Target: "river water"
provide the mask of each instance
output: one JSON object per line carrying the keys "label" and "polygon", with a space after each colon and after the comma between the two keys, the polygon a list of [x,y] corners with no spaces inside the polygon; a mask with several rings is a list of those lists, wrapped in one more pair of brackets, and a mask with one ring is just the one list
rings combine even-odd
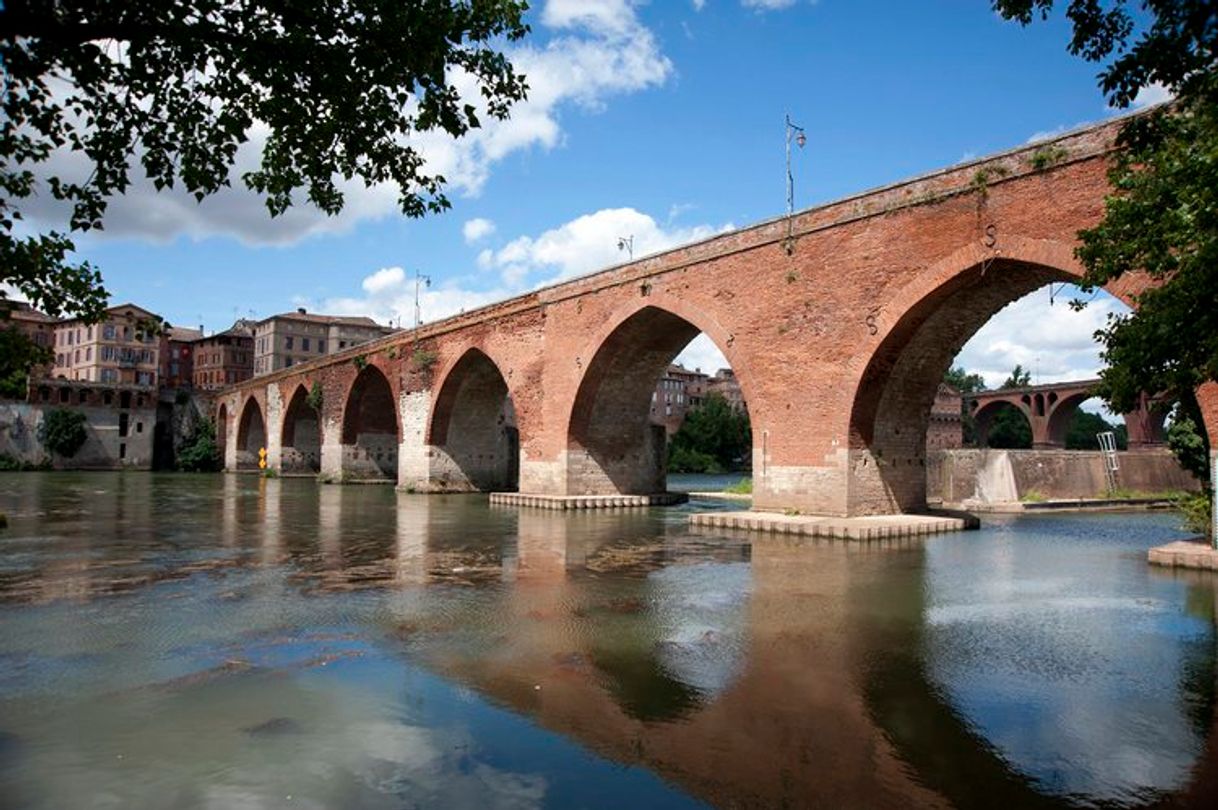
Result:
{"label": "river water", "polygon": [[664,510],[564,514],[489,506],[484,496],[417,496],[378,486],[320,486],[311,481],[216,475],[30,473],[0,475],[0,507],[11,523],[0,535],[0,808],[200,808],[1043,807],[1218,806],[1215,607],[1218,576],[1155,571],[1144,563],[1147,547],[1181,535],[1171,514],[1029,516],[988,520],[981,531],[900,543],[866,544],[691,533],[684,518],[712,501]]}

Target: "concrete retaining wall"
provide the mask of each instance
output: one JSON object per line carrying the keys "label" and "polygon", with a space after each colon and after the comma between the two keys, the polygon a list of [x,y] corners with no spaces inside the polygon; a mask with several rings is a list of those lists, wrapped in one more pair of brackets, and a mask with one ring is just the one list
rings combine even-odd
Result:
{"label": "concrete retaining wall", "polygon": [[[62,469],[148,469],[152,467],[154,430],[156,419],[156,399],[149,396],[144,407],[124,409],[101,405],[49,404],[18,402],[0,402],[0,453],[31,464],[42,463],[49,455],[37,440],[37,431],[45,412],[58,408],[82,412],[86,417],[87,440],[77,453],[70,459],[54,458],[54,467]],[[119,435],[124,421],[127,435]]]}
{"label": "concrete retaining wall", "polygon": [[[1103,455],[1097,451],[1037,450],[994,450],[961,449],[939,451],[928,455],[927,474],[928,500],[955,503],[969,501],[992,503],[1019,501],[1034,492],[1049,499],[1103,498],[1107,490]],[[1118,453],[1117,488],[1147,492],[1159,492],[1169,490],[1200,490],[1200,482],[1181,467],[1168,450],[1149,450]]]}

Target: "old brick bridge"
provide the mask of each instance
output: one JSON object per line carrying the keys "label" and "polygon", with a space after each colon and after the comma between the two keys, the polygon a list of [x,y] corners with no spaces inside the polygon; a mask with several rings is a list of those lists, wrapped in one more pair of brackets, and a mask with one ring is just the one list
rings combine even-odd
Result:
{"label": "old brick bridge", "polygon": [[[514,490],[538,495],[643,494],[664,491],[663,432],[649,425],[650,398],[662,370],[701,330],[727,357],[738,378],[753,421],[754,507],[846,516],[920,510],[925,506],[925,434],[936,386],[961,346],[999,309],[1034,289],[1080,276],[1074,253],[1077,230],[1098,221],[1107,191],[1106,168],[1117,124],[1110,123],[952,168],[665,252],[392,336],[226,389],[217,402],[217,422],[228,470],[256,469],[258,448],[267,447],[269,466],[281,472],[316,472],[329,480],[386,479],[419,491]],[[1212,440],[1218,420],[1218,397],[1212,385],[1201,393]],[[1138,280],[1130,279],[1111,292],[1128,300]]]}

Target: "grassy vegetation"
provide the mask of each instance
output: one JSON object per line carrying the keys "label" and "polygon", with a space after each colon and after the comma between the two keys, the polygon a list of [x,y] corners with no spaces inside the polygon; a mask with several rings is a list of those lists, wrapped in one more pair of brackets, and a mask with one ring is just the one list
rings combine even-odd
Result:
{"label": "grassy vegetation", "polygon": [[1021,502],[1030,503],[1039,503],[1048,500],[1047,496],[1037,490],[1033,489],[1028,491],[1021,496]]}
{"label": "grassy vegetation", "polygon": [[1212,499],[1211,493],[1179,493],[1173,503],[1183,519],[1183,528],[1187,531],[1195,532],[1207,537],[1211,537],[1213,528]]}
{"label": "grassy vegetation", "polygon": [[752,494],[753,490],[753,480],[749,477],[745,477],[738,482],[725,488],[725,492],[733,494]]}

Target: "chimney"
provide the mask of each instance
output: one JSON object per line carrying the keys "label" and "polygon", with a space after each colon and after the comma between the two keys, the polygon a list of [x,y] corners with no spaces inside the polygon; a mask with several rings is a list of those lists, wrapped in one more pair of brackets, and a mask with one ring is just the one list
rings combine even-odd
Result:
{"label": "chimney", "polygon": [[306,314],[306,309],[303,307],[298,307],[297,309],[297,313],[302,315]]}

